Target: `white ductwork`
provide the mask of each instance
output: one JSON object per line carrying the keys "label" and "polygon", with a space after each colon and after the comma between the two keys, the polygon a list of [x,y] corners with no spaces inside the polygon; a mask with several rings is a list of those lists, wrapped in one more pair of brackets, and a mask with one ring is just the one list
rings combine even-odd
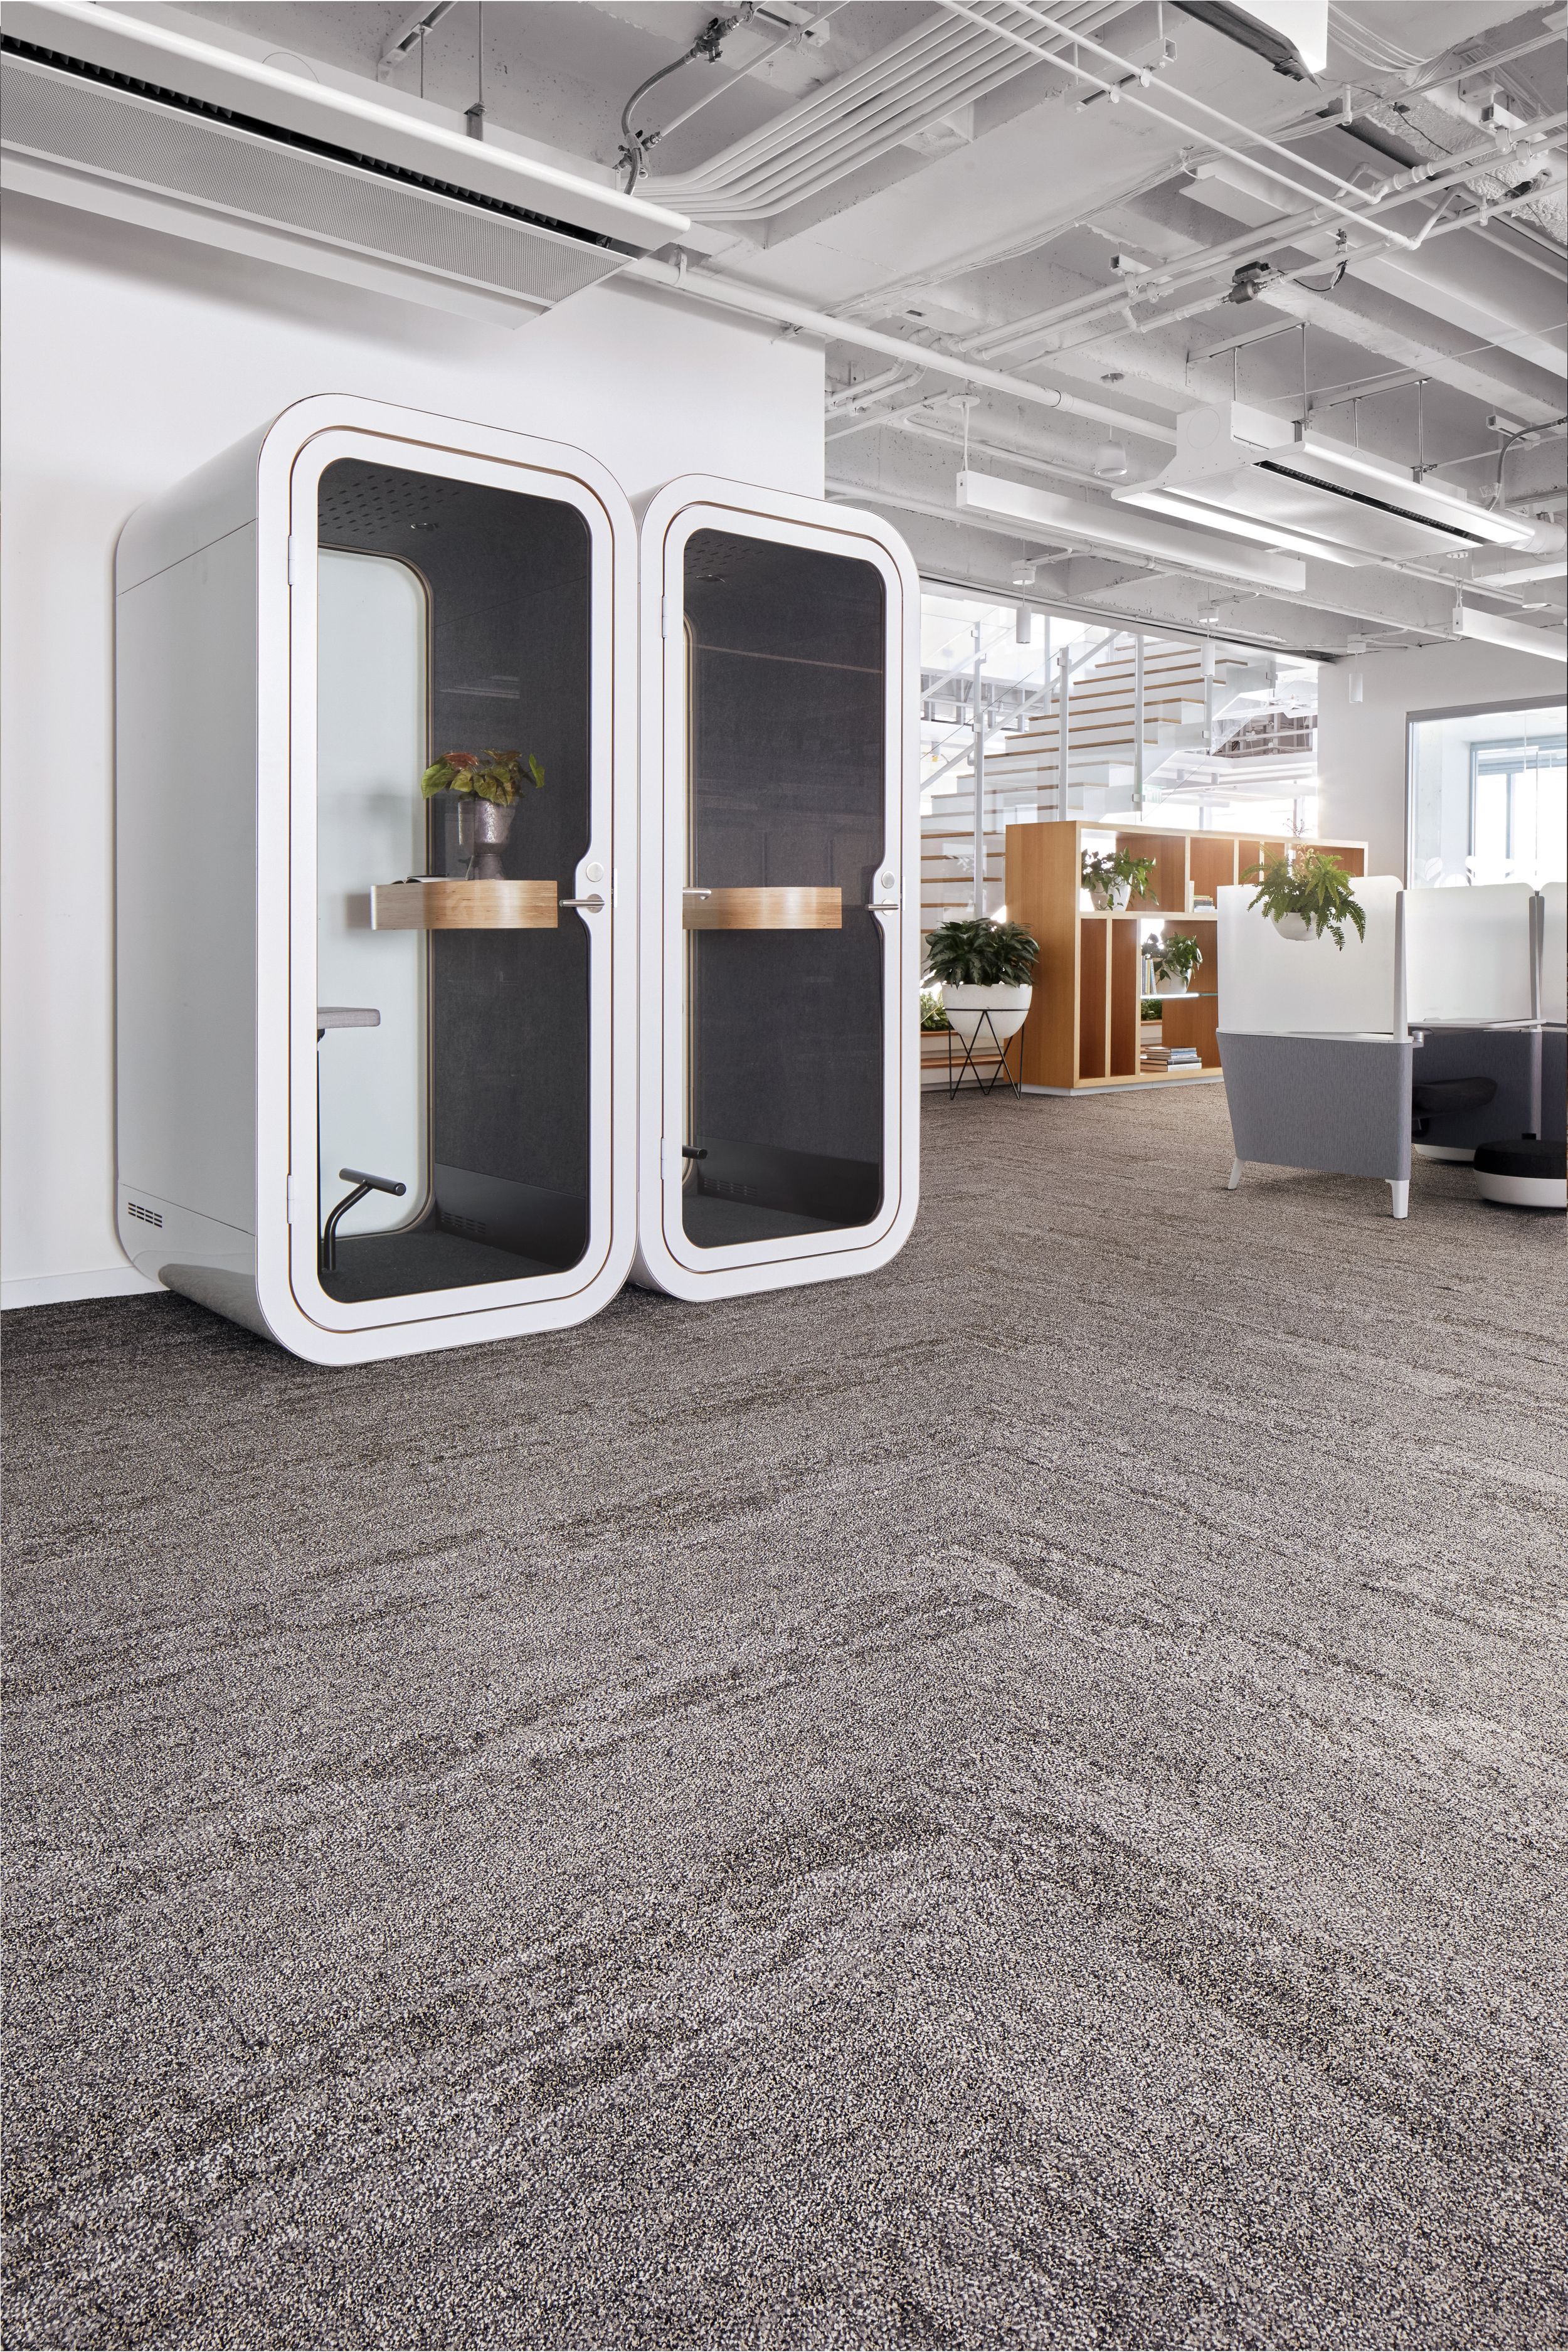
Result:
{"label": "white ductwork", "polygon": [[1000,522],[1023,534],[1063,546],[1089,548],[1149,556],[1182,571],[1247,583],[1288,594],[1301,593],[1307,582],[1304,562],[1219,535],[1144,521],[1114,506],[1101,506],[967,470],[957,477],[957,503],[960,512]]}
{"label": "white ductwork", "polygon": [[1303,535],[1370,561],[1409,561],[1495,546],[1519,548],[1530,545],[1535,527],[1515,517],[1476,507],[1461,496],[1359,452],[1322,439],[1274,415],[1235,403],[1189,409],[1177,421],[1177,454],[1159,481],[1115,492],[1117,502],[1136,506],[1160,501],[1159,510],[1168,512],[1172,498],[1223,530],[1227,518],[1245,518],[1260,526],[1279,526],[1282,544],[1300,543]]}

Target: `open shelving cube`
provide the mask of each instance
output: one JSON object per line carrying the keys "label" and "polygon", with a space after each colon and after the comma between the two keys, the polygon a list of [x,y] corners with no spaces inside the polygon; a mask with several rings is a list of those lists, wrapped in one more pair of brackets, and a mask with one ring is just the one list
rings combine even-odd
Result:
{"label": "open shelving cube", "polygon": [[[1032,1006],[1022,1034],[1021,1076],[1026,1089],[1065,1091],[1184,1081],[1217,1075],[1218,894],[1220,887],[1251,879],[1267,861],[1294,845],[1325,851],[1356,877],[1365,872],[1365,844],[1318,841],[1295,845],[1259,834],[1180,831],[1123,824],[1112,818],[1034,821],[1010,825],[1006,831],[1005,899],[1008,915],[1032,931],[1041,943]],[[1197,1049],[1199,1063],[1167,1071],[1143,1068],[1141,1056],[1142,945],[1152,917],[1173,919],[1203,949],[1196,989],[1162,999],[1163,1045]],[[1111,847],[1153,861],[1148,890],[1114,911],[1090,910],[1081,889],[1081,862],[1086,850]]]}

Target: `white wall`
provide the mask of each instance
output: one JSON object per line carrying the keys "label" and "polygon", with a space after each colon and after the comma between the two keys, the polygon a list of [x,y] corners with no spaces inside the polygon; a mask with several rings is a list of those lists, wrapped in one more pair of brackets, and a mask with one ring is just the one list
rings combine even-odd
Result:
{"label": "white wall", "polygon": [[[1563,664],[1468,640],[1450,645],[1369,654],[1357,664],[1326,667],[1320,672],[1319,832],[1325,837],[1368,840],[1368,872],[1405,876],[1406,837],[1405,792],[1407,713],[1482,703],[1562,699],[1564,687]],[[1349,700],[1349,682],[1358,667],[1363,680],[1363,699],[1358,705]]]}
{"label": "white wall", "polygon": [[112,557],[120,527],[136,506],[299,398],[325,391],[358,394],[574,443],[600,457],[636,500],[681,472],[706,471],[817,498],[823,491],[823,365],[819,351],[650,291],[609,281],[517,328],[480,323],[24,198],[7,198],[5,258],[5,630],[3,1054],[3,1301],[8,1306],[148,1288],[121,1253],[114,1231],[112,972]]}

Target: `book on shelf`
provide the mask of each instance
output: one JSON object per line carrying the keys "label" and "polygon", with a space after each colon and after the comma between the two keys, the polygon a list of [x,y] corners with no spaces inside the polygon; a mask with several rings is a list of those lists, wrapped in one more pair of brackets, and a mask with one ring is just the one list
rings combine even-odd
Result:
{"label": "book on shelf", "polygon": [[1186,1067],[1202,1067],[1201,1055],[1195,1047],[1188,1046],[1168,1047],[1162,1045],[1149,1045],[1142,1049],[1142,1058],[1144,1067],[1155,1070]]}

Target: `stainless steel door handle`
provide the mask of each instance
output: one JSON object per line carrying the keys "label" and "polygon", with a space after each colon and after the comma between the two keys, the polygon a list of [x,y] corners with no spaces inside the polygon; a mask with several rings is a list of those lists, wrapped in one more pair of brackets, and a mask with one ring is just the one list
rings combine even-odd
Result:
{"label": "stainless steel door handle", "polygon": [[901,902],[897,900],[891,901],[868,901],[868,911],[885,911],[902,912]]}
{"label": "stainless steel door handle", "polygon": [[595,913],[603,910],[605,903],[602,896],[595,894],[583,898],[568,898],[560,899],[558,903],[562,908],[572,908]]}

